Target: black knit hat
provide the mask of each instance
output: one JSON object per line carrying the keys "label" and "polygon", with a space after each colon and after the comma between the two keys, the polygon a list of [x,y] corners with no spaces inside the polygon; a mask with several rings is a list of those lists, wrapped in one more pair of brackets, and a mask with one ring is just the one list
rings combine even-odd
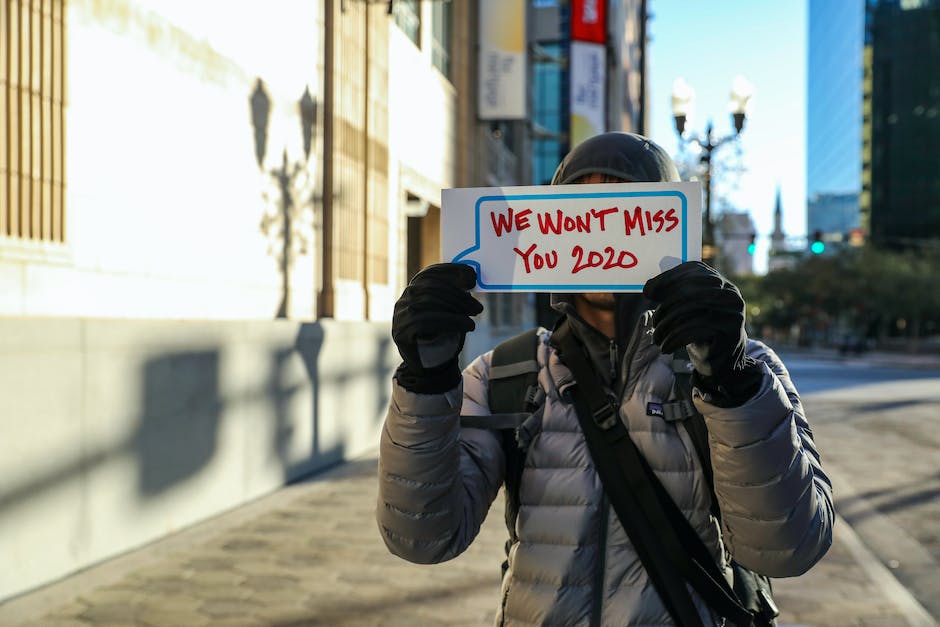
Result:
{"label": "black knit hat", "polygon": [[583,176],[596,173],[609,175],[628,182],[678,182],[680,178],[672,160],[662,148],[645,137],[625,132],[610,132],[594,136],[582,142],[572,149],[559,165],[554,174],[551,185],[572,184]]}

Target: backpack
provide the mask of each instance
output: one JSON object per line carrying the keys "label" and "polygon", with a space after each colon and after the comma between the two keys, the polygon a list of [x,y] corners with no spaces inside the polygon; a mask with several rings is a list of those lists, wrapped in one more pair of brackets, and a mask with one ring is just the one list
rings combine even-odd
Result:
{"label": "backpack", "polygon": [[[517,539],[515,529],[520,503],[519,491],[528,445],[540,426],[545,395],[538,384],[538,329],[530,329],[497,345],[493,352],[488,382],[489,406],[494,418],[502,418],[498,427],[506,462],[505,485],[505,520],[509,536],[506,545],[506,555]],[[665,421],[682,421],[694,447],[711,494],[712,514],[720,521],[721,515],[714,489],[707,429],[703,417],[692,402],[692,365],[684,348],[673,353],[672,364],[679,400],[662,404]],[[772,586],[769,578],[745,568],[732,559],[733,588],[744,607],[766,622],[756,624],[775,625],[774,619],[779,613],[772,597]],[[508,567],[508,560],[502,563],[503,574]],[[494,427],[492,423],[483,426]]]}

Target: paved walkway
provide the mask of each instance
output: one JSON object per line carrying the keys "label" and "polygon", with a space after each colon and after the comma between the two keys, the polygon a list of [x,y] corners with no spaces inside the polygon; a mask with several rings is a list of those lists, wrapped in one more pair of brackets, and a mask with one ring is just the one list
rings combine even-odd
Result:
{"label": "paved walkway", "polygon": [[[0,624],[44,627],[102,625],[211,626],[250,625],[410,626],[491,625],[498,596],[498,577],[505,535],[501,507],[493,509],[476,542],[465,554],[448,563],[434,566],[412,565],[389,555],[376,530],[373,516],[376,494],[376,461],[370,457],[344,465],[304,483],[289,486],[269,496],[51,586],[0,605]],[[904,592],[883,566],[873,559],[852,531],[839,521],[832,550],[806,577],[776,582],[777,599],[783,610],[782,623],[816,625],[919,625],[905,605]]]}

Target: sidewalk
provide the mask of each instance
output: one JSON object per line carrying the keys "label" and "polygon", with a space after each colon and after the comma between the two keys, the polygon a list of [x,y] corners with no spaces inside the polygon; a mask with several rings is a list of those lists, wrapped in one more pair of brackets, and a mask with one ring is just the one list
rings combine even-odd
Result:
{"label": "sidewalk", "polygon": [[[476,541],[465,554],[446,564],[431,566],[411,565],[388,554],[376,530],[373,513],[376,500],[376,461],[369,457],[333,469],[306,482],[293,485],[243,507],[0,606],[0,626],[25,625],[40,627],[103,625],[212,626],[245,625],[415,626],[490,625],[494,619],[505,534],[500,496]],[[921,625],[905,604],[905,592],[840,519],[831,551],[819,565],[802,578],[774,581],[782,624],[829,625]]]}

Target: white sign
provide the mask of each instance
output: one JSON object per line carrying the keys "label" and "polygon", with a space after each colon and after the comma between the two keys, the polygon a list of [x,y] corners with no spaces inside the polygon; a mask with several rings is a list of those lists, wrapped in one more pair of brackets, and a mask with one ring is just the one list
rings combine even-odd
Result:
{"label": "white sign", "polygon": [[472,265],[478,273],[478,289],[483,291],[606,292],[640,292],[648,279],[661,273],[666,258],[677,258],[682,261],[701,259],[701,188],[699,183],[683,182],[447,189],[442,191],[442,259]]}
{"label": "white sign", "polygon": [[588,138],[605,131],[606,71],[606,53],[604,45],[577,41],[571,41],[570,53],[570,140],[572,147]]}
{"label": "white sign", "polygon": [[479,54],[478,117],[483,120],[525,119],[526,115],[526,63],[525,40],[526,29],[525,14],[526,0],[480,0],[479,11],[479,35],[480,49]]}

